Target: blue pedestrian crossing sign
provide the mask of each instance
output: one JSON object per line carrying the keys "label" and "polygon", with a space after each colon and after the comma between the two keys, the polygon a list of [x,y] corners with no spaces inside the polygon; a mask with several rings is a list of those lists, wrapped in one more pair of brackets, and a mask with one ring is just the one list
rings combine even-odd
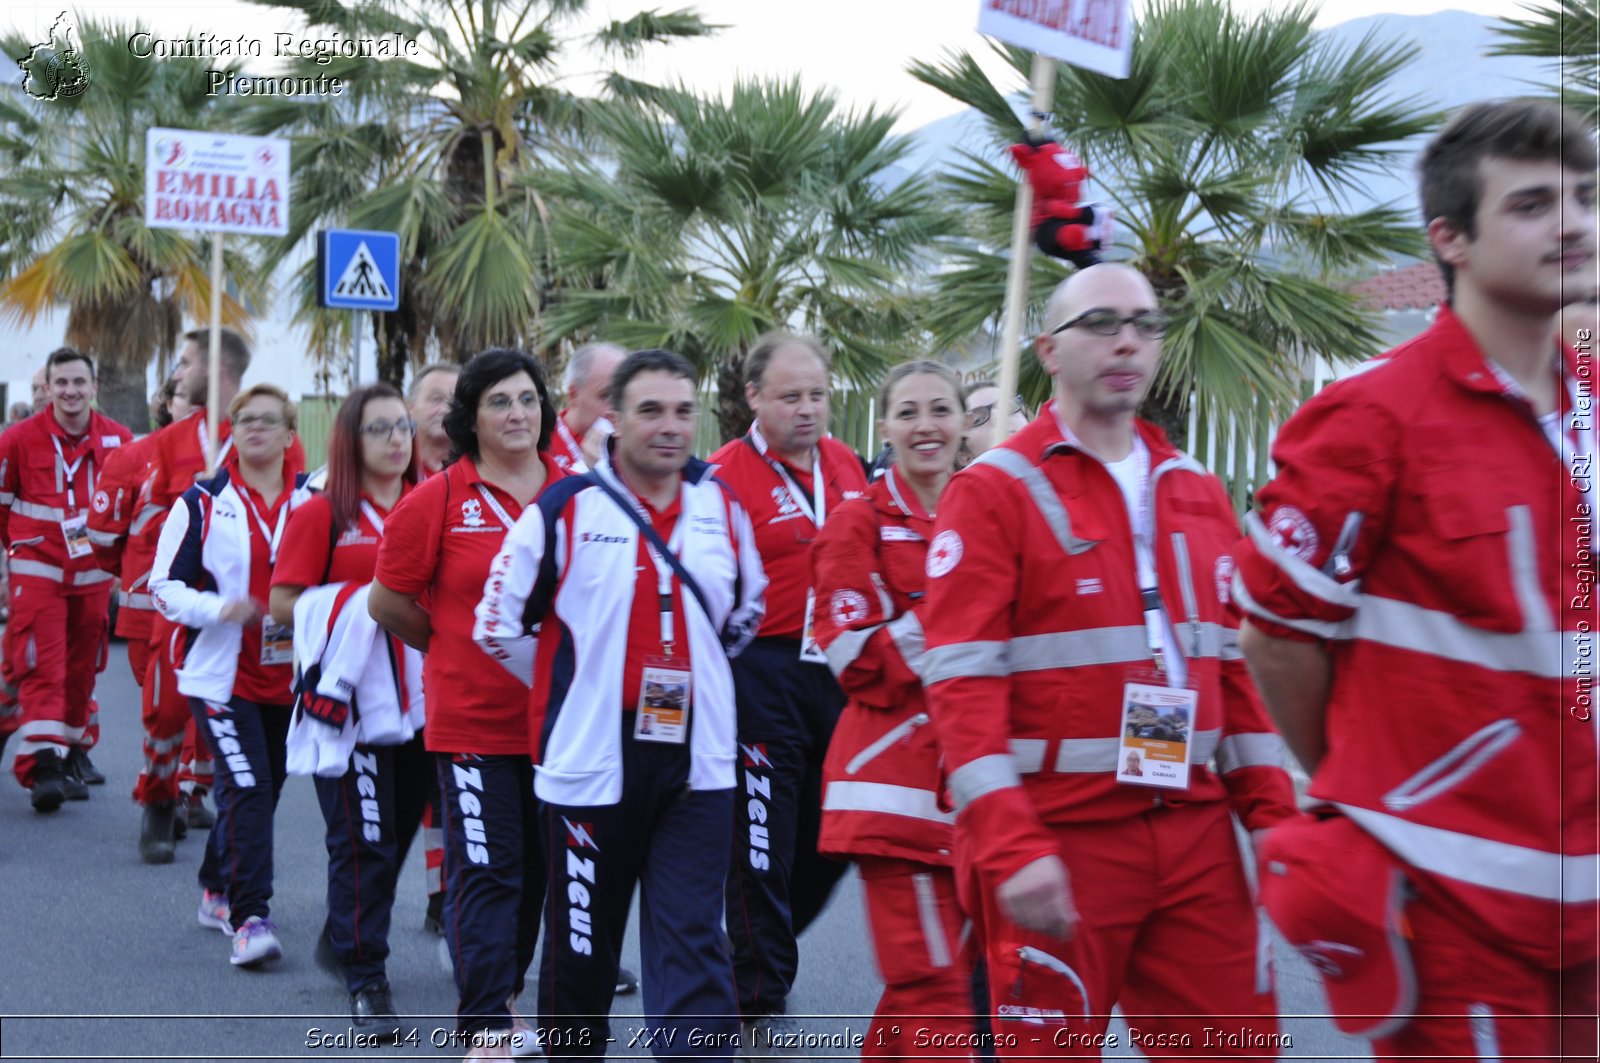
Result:
{"label": "blue pedestrian crossing sign", "polygon": [[395,232],[333,229],[318,231],[318,305],[328,308],[364,310],[396,310],[399,304],[399,236]]}

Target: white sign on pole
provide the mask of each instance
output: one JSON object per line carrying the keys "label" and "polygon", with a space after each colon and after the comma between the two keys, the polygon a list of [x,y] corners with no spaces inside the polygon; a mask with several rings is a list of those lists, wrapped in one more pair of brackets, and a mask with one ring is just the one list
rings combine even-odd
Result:
{"label": "white sign on pole", "polygon": [[1133,27],[1131,0],[980,0],[978,31],[1019,47],[1111,77],[1124,78],[1129,72]]}
{"label": "white sign on pole", "polygon": [[146,225],[152,228],[176,228],[259,235],[286,235],[289,230],[289,142],[283,139],[153,127],[147,131],[145,183]]}

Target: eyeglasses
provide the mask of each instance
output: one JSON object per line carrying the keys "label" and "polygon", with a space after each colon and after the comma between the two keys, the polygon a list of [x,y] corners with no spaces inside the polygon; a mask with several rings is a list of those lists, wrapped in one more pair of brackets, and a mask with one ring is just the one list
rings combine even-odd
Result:
{"label": "eyeglasses", "polygon": [[[987,424],[992,418],[995,402],[973,407],[969,412],[972,427],[978,427]],[[1021,395],[1016,395],[1013,399],[1012,413],[1020,414],[1025,412],[1025,405]]]}
{"label": "eyeglasses", "polygon": [[539,397],[536,392],[528,391],[523,393],[514,400],[511,396],[502,393],[490,396],[482,402],[481,406],[496,414],[503,414],[511,411],[514,401],[519,403],[525,409],[533,409],[539,405]]}
{"label": "eyeglasses", "polygon": [[1143,339],[1157,339],[1162,337],[1170,327],[1170,317],[1158,312],[1148,311],[1128,316],[1122,316],[1108,308],[1093,308],[1082,313],[1051,330],[1051,335],[1080,326],[1097,335],[1111,337],[1119,335],[1125,325],[1132,324],[1137,334]]}
{"label": "eyeglasses", "polygon": [[362,426],[361,431],[370,438],[387,440],[393,438],[395,432],[408,437],[414,434],[418,424],[412,419],[403,419],[392,422],[381,420]]}
{"label": "eyeglasses", "polygon": [[232,423],[235,429],[248,429],[258,426],[269,430],[281,427],[286,423],[285,418],[277,414],[245,414],[232,419]]}

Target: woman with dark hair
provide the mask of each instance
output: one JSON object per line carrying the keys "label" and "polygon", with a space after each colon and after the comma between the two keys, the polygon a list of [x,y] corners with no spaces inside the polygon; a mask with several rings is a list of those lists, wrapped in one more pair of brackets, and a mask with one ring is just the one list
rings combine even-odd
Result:
{"label": "woman with dark hair", "polygon": [[[353,1029],[369,1033],[393,1029],[397,1021],[386,976],[387,940],[396,879],[421,818],[432,770],[418,726],[422,706],[407,687],[407,672],[421,669],[415,652],[376,637],[362,590],[372,582],[387,517],[416,482],[412,443],[416,427],[398,390],[380,383],[353,392],[337,412],[329,440],[327,488],[300,508],[287,527],[273,574],[270,602],[273,619],[295,629],[294,643],[300,662],[299,706],[288,737],[290,773],[312,774],[327,828],[328,912],[319,953],[330,950],[347,984]],[[358,720],[348,704],[359,696],[361,712]]]}
{"label": "woman with dark hair", "polygon": [[373,619],[409,645],[426,652],[425,681],[429,708],[424,742],[435,759],[444,814],[446,887],[445,926],[458,989],[458,1027],[475,1045],[471,1058],[500,1058],[521,1048],[536,1050],[530,1031],[515,1028],[509,1002],[521,991],[538,935],[544,878],[528,731],[528,689],[472,641],[476,606],[505,533],[548,484],[564,475],[547,454],[555,417],[543,373],[534,358],[521,351],[492,348],[463,366],[445,424],[455,459],[415,489],[388,519],[368,604]]}

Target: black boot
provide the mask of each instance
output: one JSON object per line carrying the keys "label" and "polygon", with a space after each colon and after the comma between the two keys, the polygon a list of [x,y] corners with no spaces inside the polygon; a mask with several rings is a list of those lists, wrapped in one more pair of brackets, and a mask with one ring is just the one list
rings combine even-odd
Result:
{"label": "black boot", "polygon": [[32,807],[38,813],[50,813],[56,811],[67,798],[65,769],[62,759],[52,748],[35,754],[31,798]]}
{"label": "black boot", "polygon": [[400,1024],[392,1002],[390,987],[384,979],[360,988],[351,995],[351,1025],[358,1033],[371,1034],[384,1034],[398,1031]]}
{"label": "black boot", "polygon": [[206,830],[215,824],[215,816],[205,802],[207,788],[196,786],[184,799],[187,827],[198,830]]}
{"label": "black boot", "polygon": [[177,811],[175,800],[153,802],[144,809],[139,845],[140,855],[144,862],[152,864],[168,864],[175,860],[175,827]]}
{"label": "black boot", "polygon": [[88,756],[87,751],[80,748],[74,748],[69,753],[66,760],[67,771],[87,785],[102,785],[106,783],[106,776],[96,768]]}

